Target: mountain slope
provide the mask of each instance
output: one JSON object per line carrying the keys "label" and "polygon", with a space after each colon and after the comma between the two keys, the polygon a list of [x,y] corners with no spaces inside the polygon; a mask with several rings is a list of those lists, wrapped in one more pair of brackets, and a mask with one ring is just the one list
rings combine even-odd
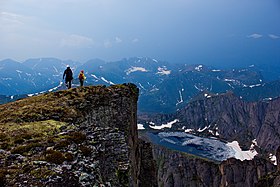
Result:
{"label": "mountain slope", "polygon": [[224,94],[214,95],[204,94],[190,102],[186,107],[173,114],[167,115],[157,115],[149,117],[139,115],[139,123],[147,123],[146,128],[152,122],[158,125],[165,124],[177,118],[177,122],[173,124],[171,130],[186,131],[190,131],[190,128],[195,133],[211,136],[216,136],[220,139],[228,141],[232,141],[237,140],[243,148],[247,149],[251,146],[253,141],[256,141],[256,145],[265,152],[275,154],[274,152],[278,147],[280,143],[280,97],[277,98],[270,101],[248,102],[242,100],[231,92]]}

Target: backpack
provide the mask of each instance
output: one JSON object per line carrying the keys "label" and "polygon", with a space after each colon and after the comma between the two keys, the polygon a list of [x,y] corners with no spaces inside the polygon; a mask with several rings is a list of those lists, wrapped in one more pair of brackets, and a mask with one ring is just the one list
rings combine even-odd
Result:
{"label": "backpack", "polygon": [[80,73],[79,75],[79,79],[82,80],[84,79],[84,77],[83,73]]}

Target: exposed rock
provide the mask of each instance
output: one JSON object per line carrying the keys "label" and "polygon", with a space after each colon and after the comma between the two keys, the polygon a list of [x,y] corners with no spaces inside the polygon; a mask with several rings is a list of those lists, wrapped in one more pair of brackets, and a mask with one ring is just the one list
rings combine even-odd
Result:
{"label": "exposed rock", "polygon": [[209,97],[202,96],[192,101],[183,109],[174,114],[148,116],[142,115],[139,119],[142,124],[146,121],[152,121],[157,124],[164,124],[175,119],[180,121],[172,126],[172,130],[180,130],[184,127],[187,129],[193,129],[195,130],[207,128],[203,133],[213,135],[209,133],[209,130],[218,134],[218,138],[228,141],[232,141],[237,140],[242,148],[249,149],[252,142],[255,138],[258,145],[263,151],[274,154],[280,143],[280,97],[270,101],[254,102],[246,102],[236,96],[232,92],[216,95],[212,95]]}
{"label": "exposed rock", "polygon": [[0,106],[0,126],[1,130],[0,137],[1,141],[0,146],[0,183],[9,186],[128,186],[138,186],[139,160],[137,130],[136,120],[137,108],[138,90],[136,86],[132,84],[125,85],[117,85],[109,87],[99,86],[76,88],[68,90],[51,93],[20,100]]}
{"label": "exposed rock", "polygon": [[[246,161],[241,161],[233,158],[222,162],[221,163],[215,162],[184,153],[170,150],[159,146],[153,145],[151,149],[153,153],[153,157],[156,162],[157,168],[157,174],[158,186],[171,187],[171,186],[182,187],[190,186],[193,187],[218,187],[216,186],[224,187],[229,186],[244,187],[242,186],[251,187],[255,187],[258,183],[261,178],[265,178],[268,173],[276,171],[276,167],[269,162],[263,159],[259,158],[255,158],[254,160]],[[153,170],[153,166],[151,169]]]}
{"label": "exposed rock", "polygon": [[140,159],[141,157],[140,166],[139,185],[139,186],[146,187],[156,187],[158,186],[157,179],[157,164],[154,158],[153,157],[152,145],[148,142],[142,141],[144,140],[138,139],[140,140],[139,144],[140,152]]}
{"label": "exposed rock", "polygon": [[[258,187],[268,186],[271,187],[279,187],[280,185],[280,174],[279,163],[277,166],[277,171],[268,173],[268,174],[264,176],[258,181],[257,186]],[[278,164],[280,161],[280,148],[279,146],[276,152],[276,160]]]}

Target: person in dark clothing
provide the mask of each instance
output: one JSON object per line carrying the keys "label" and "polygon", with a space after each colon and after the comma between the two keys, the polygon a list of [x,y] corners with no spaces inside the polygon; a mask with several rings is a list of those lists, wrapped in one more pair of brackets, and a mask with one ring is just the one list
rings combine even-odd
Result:
{"label": "person in dark clothing", "polygon": [[72,71],[68,65],[67,68],[64,72],[63,76],[63,80],[65,77],[65,81],[66,85],[68,88],[69,90],[71,88],[71,84],[73,79],[73,75]]}

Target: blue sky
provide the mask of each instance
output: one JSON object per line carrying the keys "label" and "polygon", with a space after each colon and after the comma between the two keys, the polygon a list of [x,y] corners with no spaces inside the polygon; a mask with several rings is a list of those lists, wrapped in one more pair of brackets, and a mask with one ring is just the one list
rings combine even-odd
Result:
{"label": "blue sky", "polygon": [[45,1],[33,0],[0,0],[0,59],[11,58],[19,61],[23,61],[29,58],[52,57],[77,60],[84,62],[93,58],[99,58],[109,61],[113,61],[128,57],[140,56],[149,57],[176,63],[233,64],[280,63],[280,0],[213,0],[209,1],[197,0],[143,0],[139,1],[123,0],[49,0]]}

